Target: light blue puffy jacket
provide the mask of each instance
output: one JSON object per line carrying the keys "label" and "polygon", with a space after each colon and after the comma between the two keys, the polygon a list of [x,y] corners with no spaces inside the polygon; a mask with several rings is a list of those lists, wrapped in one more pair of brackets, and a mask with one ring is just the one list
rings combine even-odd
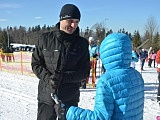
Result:
{"label": "light blue puffy jacket", "polygon": [[96,93],[94,110],[92,111],[87,109],[83,109],[78,107],[70,107],[68,111],[66,116],[67,120],[143,120],[144,95],[144,82],[142,77],[140,73],[134,69],[130,67],[131,60],[132,58],[132,50],[131,41],[128,36],[122,33],[112,33],[105,38],[101,44],[100,49],[100,57],[104,66],[106,70],[106,71],[100,78],[96,86]]}
{"label": "light blue puffy jacket", "polygon": [[93,57],[96,53],[98,55],[99,54],[99,50],[98,45],[94,44],[93,45],[89,45],[89,49],[90,57]]}
{"label": "light blue puffy jacket", "polygon": [[134,51],[132,51],[132,61],[137,62],[139,61],[139,59],[136,52]]}

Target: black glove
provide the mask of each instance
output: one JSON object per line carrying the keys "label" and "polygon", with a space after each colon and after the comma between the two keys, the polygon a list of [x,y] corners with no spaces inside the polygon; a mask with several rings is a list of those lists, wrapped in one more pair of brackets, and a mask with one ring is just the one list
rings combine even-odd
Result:
{"label": "black glove", "polygon": [[65,108],[65,106],[60,100],[59,103],[54,105],[55,110],[56,114],[60,120],[66,120],[66,116],[67,108]]}
{"label": "black glove", "polygon": [[93,58],[96,58],[98,55],[97,54],[93,54]]}
{"label": "black glove", "polygon": [[55,71],[55,72],[50,78],[51,87],[54,89],[57,89],[59,85],[59,82],[61,78],[61,74],[60,73],[62,72],[58,71]]}

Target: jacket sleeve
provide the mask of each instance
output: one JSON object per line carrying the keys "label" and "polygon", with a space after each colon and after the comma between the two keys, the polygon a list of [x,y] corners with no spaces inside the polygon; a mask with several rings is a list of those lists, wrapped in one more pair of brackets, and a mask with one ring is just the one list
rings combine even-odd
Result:
{"label": "jacket sleeve", "polygon": [[42,51],[42,48],[39,47],[39,45],[36,45],[36,47],[32,54],[32,57],[31,66],[34,73],[39,79],[44,80],[48,80],[48,79],[51,75],[51,74],[46,68],[46,67]]}
{"label": "jacket sleeve", "polygon": [[96,96],[94,109],[93,111],[88,109],[85,109],[78,107],[71,106],[68,110],[66,116],[67,120],[110,120],[113,113],[114,105],[114,101],[112,93],[108,86],[104,85],[104,83],[100,82],[99,81],[96,87]]}
{"label": "jacket sleeve", "polygon": [[159,65],[160,63],[160,50],[159,50],[156,55],[156,61]]}
{"label": "jacket sleeve", "polygon": [[138,62],[139,59],[136,52],[133,51],[132,54],[132,61]]}

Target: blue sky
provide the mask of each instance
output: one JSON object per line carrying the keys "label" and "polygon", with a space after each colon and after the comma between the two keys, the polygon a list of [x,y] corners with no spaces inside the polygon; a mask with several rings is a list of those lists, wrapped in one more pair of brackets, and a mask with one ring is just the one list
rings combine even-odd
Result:
{"label": "blue sky", "polygon": [[127,31],[132,33],[133,34],[135,30],[138,30],[142,35],[144,32],[144,28],[147,23],[148,17],[149,19],[151,15],[152,16],[157,20],[158,25],[160,25],[160,0],[106,0],[52,0],[0,0],[0,27],[5,29],[8,25],[13,27],[15,26],[19,27],[21,25],[27,28],[27,27],[31,27],[36,25],[40,25],[42,26],[45,24],[51,26],[56,24],[59,20],[59,14],[62,6],[67,3],[72,3],[76,5],[80,9],[81,13],[81,20],[79,26],[83,30],[87,28],[87,27],[91,28],[94,24],[98,23],[102,23],[106,25],[107,29],[111,29],[115,32],[116,32],[120,29],[124,28]]}

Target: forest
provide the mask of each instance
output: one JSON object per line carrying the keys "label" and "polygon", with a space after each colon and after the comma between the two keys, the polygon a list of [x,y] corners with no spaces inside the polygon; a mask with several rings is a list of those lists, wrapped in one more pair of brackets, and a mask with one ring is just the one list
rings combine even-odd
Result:
{"label": "forest", "polygon": [[[106,29],[105,25],[101,23],[97,23],[95,24],[90,28],[88,27],[84,30],[83,31],[80,27],[80,36],[84,37],[87,39],[91,36],[93,36],[98,44],[100,45],[100,44],[105,37],[109,34],[115,32],[119,32],[127,34],[131,38],[133,45],[134,48],[137,49],[143,49],[141,48],[149,49],[149,47],[152,47],[156,52],[160,47],[160,37],[158,29],[158,24],[154,17],[153,16],[149,17],[145,26],[144,25],[145,33],[144,35],[140,35],[138,30],[134,30],[136,31],[133,33],[131,33],[123,28],[122,28],[117,31],[113,31],[111,28],[110,30]],[[54,26],[55,25],[51,26],[44,25],[44,26],[43,26],[38,25],[34,26],[27,28],[25,26],[21,26],[17,27],[7,26],[7,28],[3,29],[0,28],[0,48],[6,49],[7,47],[11,47],[11,43],[16,43],[30,45],[35,45],[36,42],[39,38],[42,33],[46,32],[50,32],[53,30]]]}

